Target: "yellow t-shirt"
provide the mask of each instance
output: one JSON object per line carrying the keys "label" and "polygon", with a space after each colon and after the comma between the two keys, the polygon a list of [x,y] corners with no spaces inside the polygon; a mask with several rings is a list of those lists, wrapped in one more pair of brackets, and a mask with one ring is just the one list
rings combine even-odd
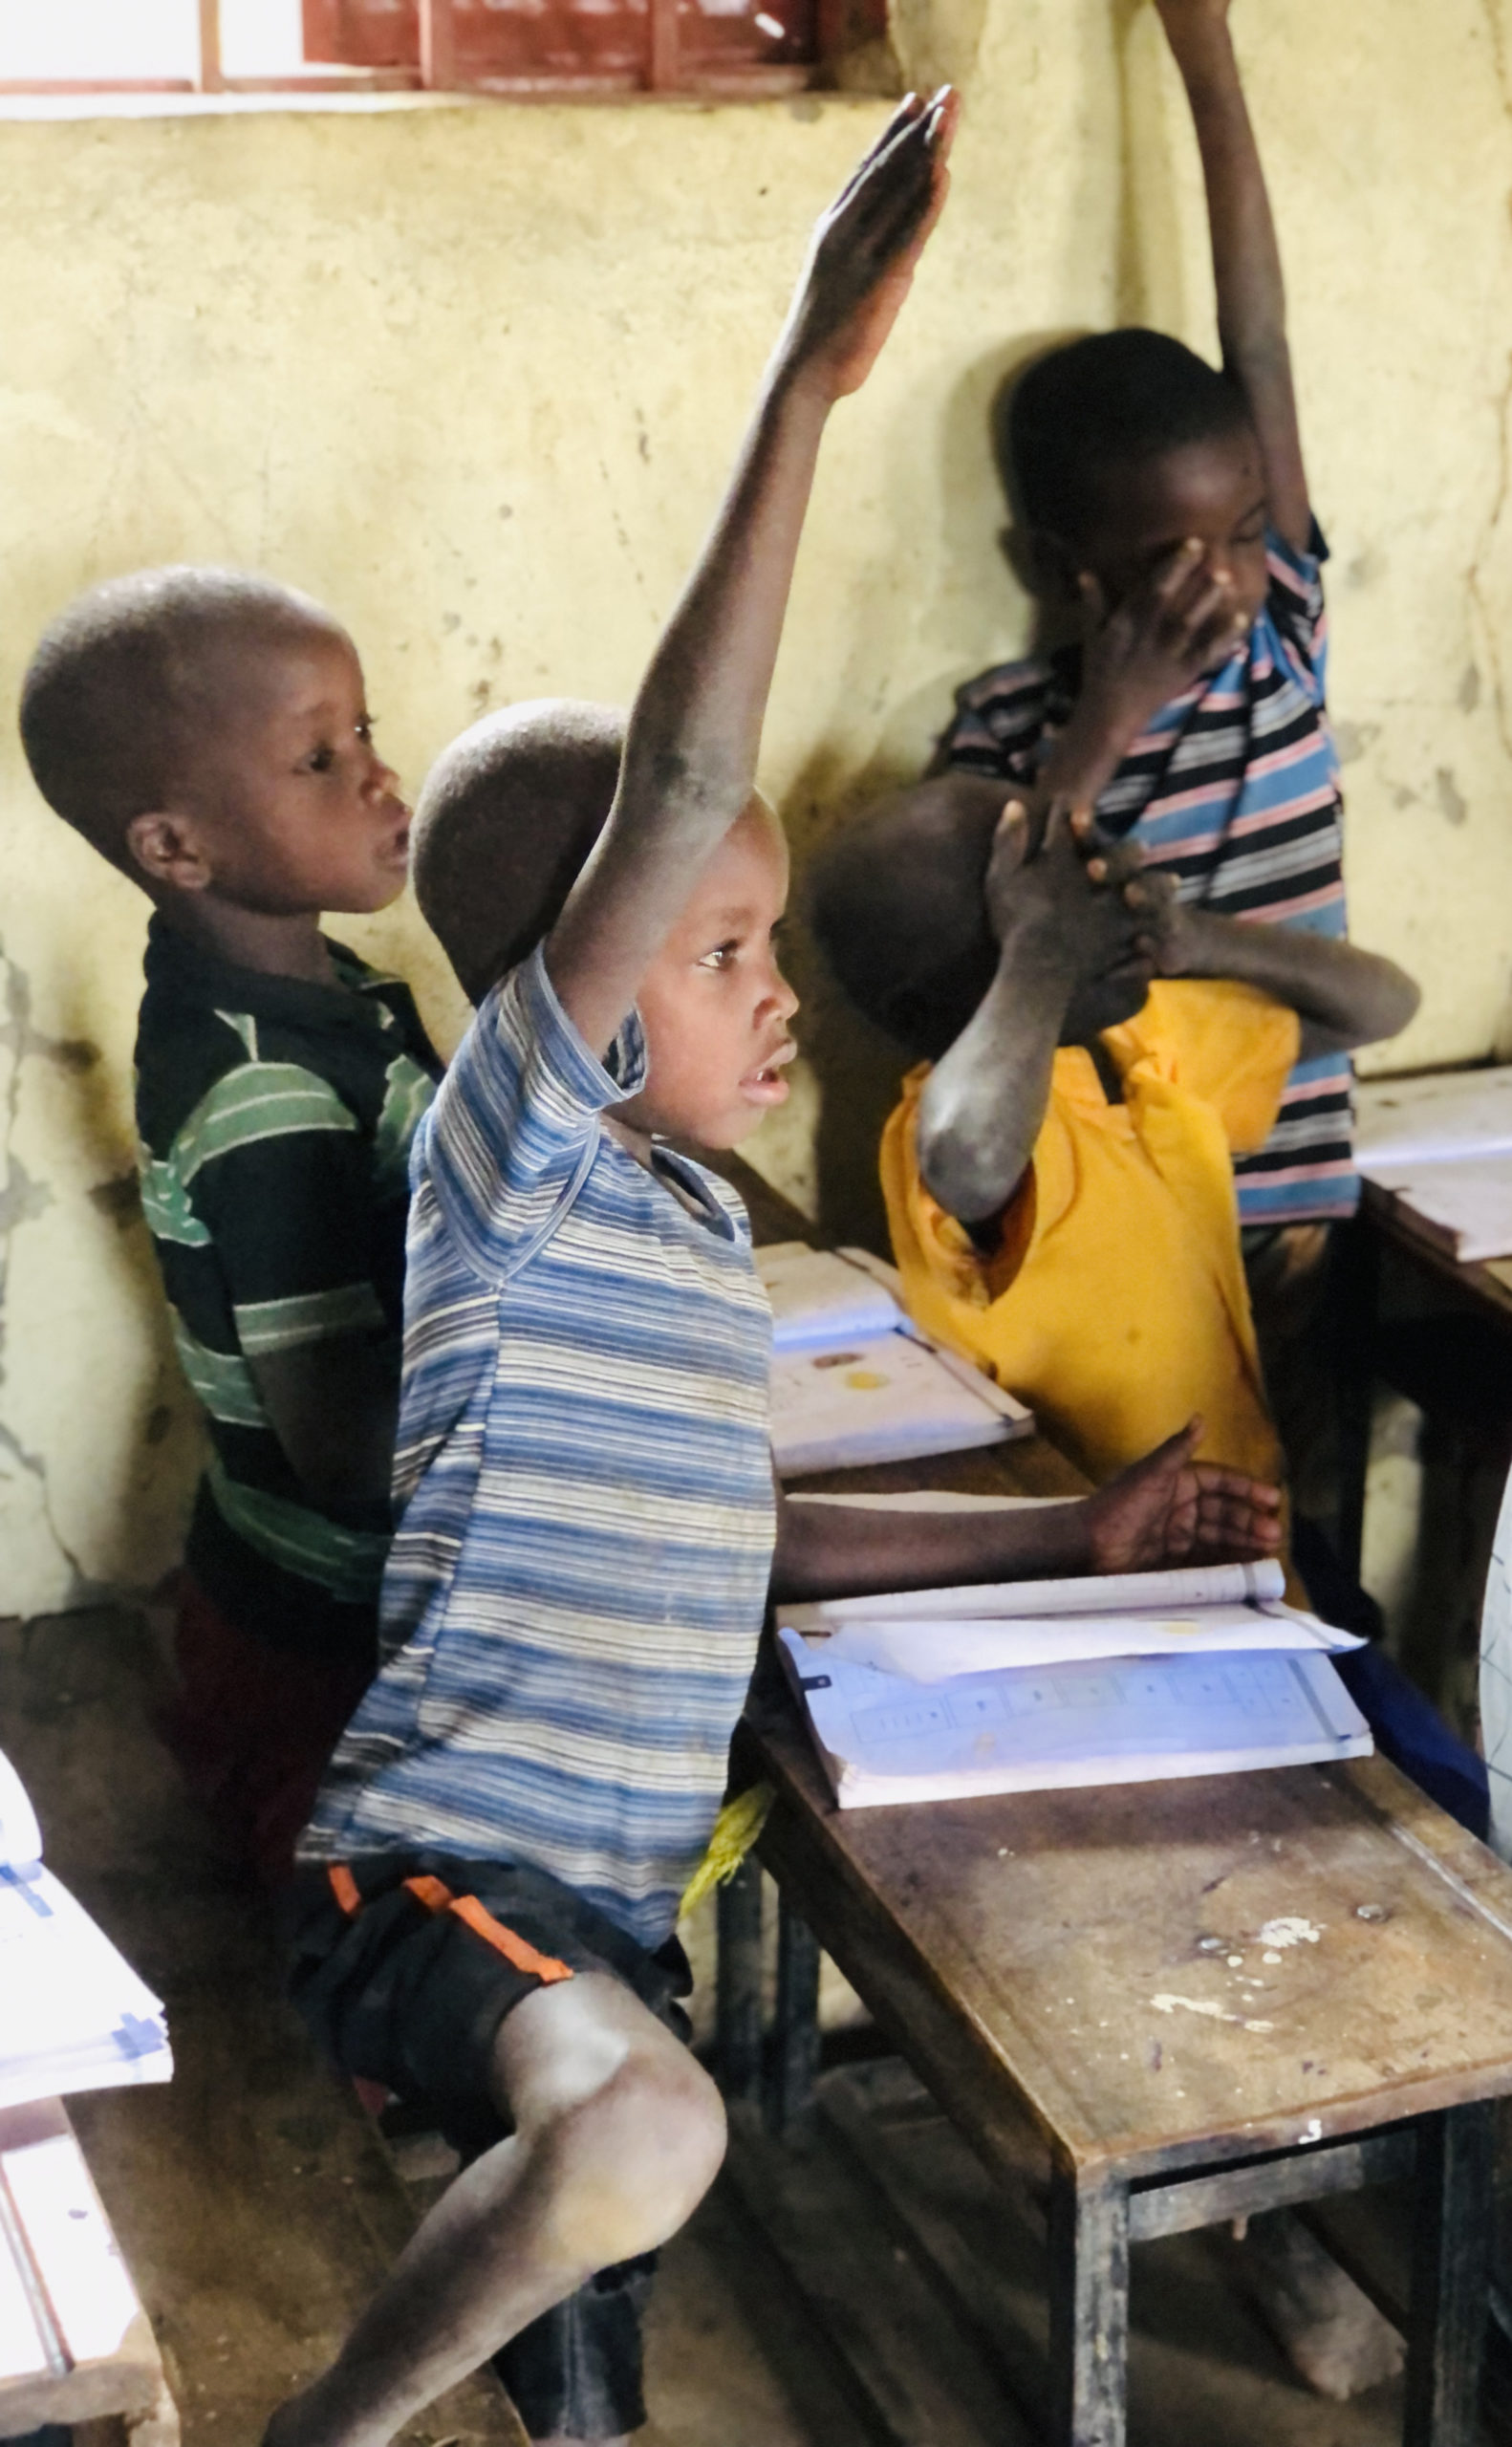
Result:
{"label": "yellow t-shirt", "polygon": [[1137,1016],[1102,1036],[1123,1083],[1125,1103],[1109,1103],[1091,1054],[1080,1047],[1056,1051],[1049,1101],[1028,1172],[1004,1219],[998,1251],[984,1255],[919,1182],[916,1111],[928,1066],[913,1072],[884,1133],[880,1164],[894,1248],[909,1310],[930,1333],[968,1356],[1032,1406],[1051,1438],[1098,1483],[1135,1460],[1200,1412],[1204,1421],[1199,1456],[1278,1482],[1283,1459],[1264,1391],[1241,1252],[1231,1155],[1259,1149],[1269,1134],[1300,1043],[1297,1015],[1255,989],[1230,982],[1156,981]]}

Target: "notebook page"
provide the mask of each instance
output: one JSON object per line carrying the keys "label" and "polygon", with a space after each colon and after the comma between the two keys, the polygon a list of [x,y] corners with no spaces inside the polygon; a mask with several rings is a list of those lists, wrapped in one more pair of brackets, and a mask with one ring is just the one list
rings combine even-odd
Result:
{"label": "notebook page", "polygon": [[755,1252],[756,1266],[772,1309],[774,1352],[834,1349],[847,1341],[894,1332],[901,1323],[901,1310],[887,1288],[835,1253],[796,1242],[767,1245]]}
{"label": "notebook page", "polygon": [[[921,1684],[996,1670],[1047,1666],[1085,1659],[1276,1653],[1337,1654],[1364,1645],[1360,1638],[1295,1609],[1232,1606],[1205,1608],[1186,1616],[1136,1615],[1070,1615],[954,1622],[860,1618],[836,1629],[822,1640],[823,1657],[873,1668]],[[779,1615],[784,1628],[791,1624],[791,1609]]]}
{"label": "notebook page", "polygon": [[1207,1773],[1363,1755],[1372,1747],[1369,1731],[1326,1657],[1261,1655],[1239,1659],[1177,1658],[1078,1662],[1055,1668],[972,1676],[945,1685],[918,1685],[836,1660],[784,1632],[784,1657],[842,1808]]}

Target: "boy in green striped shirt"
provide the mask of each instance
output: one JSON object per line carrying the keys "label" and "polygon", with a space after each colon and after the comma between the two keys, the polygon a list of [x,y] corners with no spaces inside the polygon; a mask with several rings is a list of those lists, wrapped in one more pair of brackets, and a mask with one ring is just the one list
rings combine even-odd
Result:
{"label": "boy in green striped shirt", "polygon": [[23,689],[22,734],[34,776],[49,803],[154,900],[136,1056],[142,1194],[184,1371],[205,1410],[210,1449],[188,1536],[177,1627],[178,1693],[168,1733],[189,1782],[241,1856],[269,1878],[285,1871],[324,1761],[376,1665],[377,1595],[389,1536],[388,1488],[398,1392],[409,1141],[440,1071],[406,987],[322,937],[321,911],[372,912],[396,899],[406,877],[409,815],[374,747],[358,660],[347,636],[310,600],[241,573],[170,568],[110,582],[73,604],[41,640]]}

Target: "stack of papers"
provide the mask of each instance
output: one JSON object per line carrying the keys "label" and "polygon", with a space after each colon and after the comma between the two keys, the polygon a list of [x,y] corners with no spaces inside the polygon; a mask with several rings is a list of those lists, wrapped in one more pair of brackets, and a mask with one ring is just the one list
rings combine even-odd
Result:
{"label": "stack of papers", "polygon": [[1512,1256],[1512,1067],[1440,1072],[1404,1080],[1363,1083],[1357,1090],[1356,1148],[1360,1172],[1393,1195],[1411,1226],[1464,1263]]}
{"label": "stack of papers", "polygon": [[898,1594],[780,1610],[779,1632],[786,1666],[840,1808],[1199,1775],[1367,1755],[1372,1737],[1328,1659],[1360,1641],[1284,1604],[1281,1566],[1266,1564]]}
{"label": "stack of papers", "polygon": [[41,1864],[41,1835],[29,1798],[10,1763],[0,1753],[0,2108],[67,2092],[169,2080],[172,2063],[162,2006],[74,1897]]}
{"label": "stack of papers", "polygon": [[773,1310],[771,1408],[773,1454],[781,1475],[916,1458],[988,1444],[1034,1432],[1031,1414],[978,1370],[923,1335],[900,1308],[894,1271],[862,1250],[822,1251],[792,1242],[759,1249],[755,1259]]}

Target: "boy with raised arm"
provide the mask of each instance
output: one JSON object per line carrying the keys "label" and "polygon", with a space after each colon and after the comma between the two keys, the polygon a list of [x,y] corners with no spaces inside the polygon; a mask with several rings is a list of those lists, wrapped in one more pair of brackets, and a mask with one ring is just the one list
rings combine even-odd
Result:
{"label": "boy with raised arm", "polygon": [[827,1512],[825,1524],[778,1519],[767,1428],[769,1319],[735,1194],[668,1140],[729,1147],[781,1095],[793,1001],[772,946],[788,881],[781,830],[753,787],[763,717],[820,439],[832,406],[863,380],[895,318],[942,197],[954,102],[904,103],[820,227],[724,505],[627,722],[571,703],[521,708],[474,728],[430,778],[417,827],[417,888],[479,1010],[416,1141],[397,1490],[402,1519],[384,1586],[385,1663],[339,1745],[309,1830],[294,1897],[294,1997],[339,2063],[429,2107],[468,2161],[327,2373],[273,2416],[270,2447],[376,2447],[463,2373],[495,2355],[533,2438],[619,2436],[641,2421],[637,2314],[648,2255],[686,2219],[718,2167],[724,2135],[718,2093],[678,2040],[686,1972],[673,1937],[680,1897],[709,1841],[770,1585],[801,1590],[1152,1563],[1187,1551],[1267,1552],[1276,1543],[1275,1491],[1192,1463],[1185,1435],[1091,1502],[985,1523]]}
{"label": "boy with raised arm", "polygon": [[[1134,839],[1188,901],[1215,914],[1339,939],[1346,927],[1338,765],[1325,709],[1326,625],[1320,570],[1326,550],[1311,516],[1288,354],[1283,279],[1274,226],[1229,31],[1230,0],[1154,0],[1189,99],[1202,162],[1216,285],[1221,372],[1166,335],[1132,328],[1083,338],[1034,362],[998,410],[994,439],[1026,572],[1053,622],[1073,621],[1079,643],[985,671],[962,687],[939,759],[947,775],[982,774],[1094,808],[1103,836]],[[1330,1220],[1351,1213],[1359,1192],[1352,1163],[1350,1060],[1338,1050],[1305,1052],[1286,1081],[1270,1132],[1234,1159],[1245,1260],[1274,1397],[1296,1417],[1298,1454],[1320,1443],[1326,1397],[1305,1338],[1321,1286]],[[1324,1483],[1304,1493],[1315,1510],[1330,1502]]]}

